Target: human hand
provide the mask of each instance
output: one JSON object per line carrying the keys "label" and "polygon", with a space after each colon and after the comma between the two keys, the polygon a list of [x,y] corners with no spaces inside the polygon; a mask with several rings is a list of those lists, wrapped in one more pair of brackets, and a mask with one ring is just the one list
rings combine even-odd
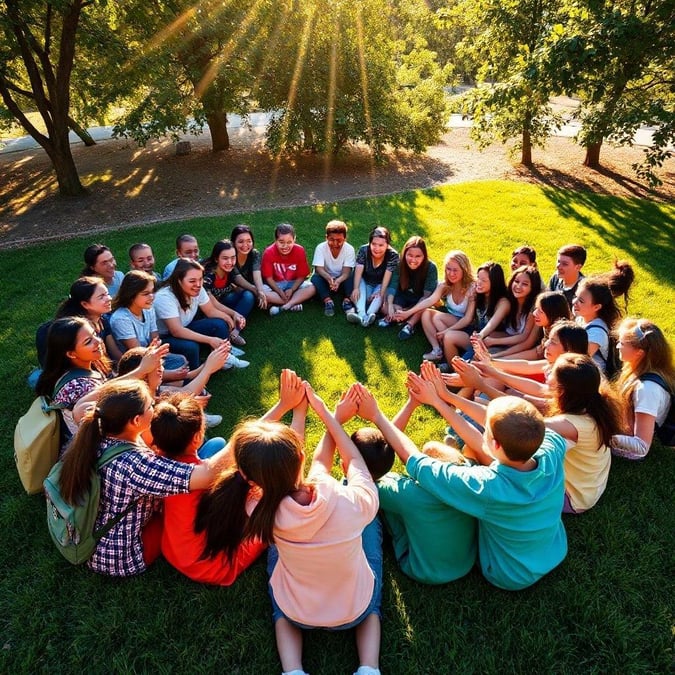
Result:
{"label": "human hand", "polygon": [[446,385],[443,380],[439,369],[430,361],[423,361],[420,367],[420,375],[422,379],[433,384],[436,391],[440,397],[447,393]]}
{"label": "human hand", "polygon": [[148,347],[139,365],[139,373],[145,376],[155,371],[162,366],[161,360],[168,354],[170,349],[168,344],[157,344],[153,341],[152,346]]}
{"label": "human hand", "polygon": [[406,381],[406,386],[410,394],[420,403],[434,406],[439,401],[439,397],[433,382],[425,380],[421,377],[413,372],[409,372]]}
{"label": "human hand", "polygon": [[240,330],[244,329],[246,325],[246,319],[242,314],[235,312],[234,316],[234,320],[236,328]]}
{"label": "human hand", "polygon": [[442,374],[441,377],[446,387],[452,387],[456,388],[466,386],[462,379],[460,374],[454,373],[450,374]]}
{"label": "human hand", "polygon": [[205,410],[212,395],[207,392],[199,395],[194,395],[194,398],[199,404],[202,409]]}
{"label": "human hand", "polygon": [[448,329],[442,329],[444,330],[437,331],[436,334],[436,338],[442,346],[443,342],[444,336],[446,334],[447,330]]}
{"label": "human hand", "polygon": [[355,304],[358,302],[360,295],[359,289],[358,288],[354,288],[350,297],[353,303]]}
{"label": "human hand", "polygon": [[335,409],[334,415],[337,421],[343,424],[353,418],[358,412],[358,403],[359,405],[358,392],[353,384],[342,396]]}
{"label": "human hand", "polygon": [[339,283],[335,277],[330,277],[329,282],[329,287],[331,291],[335,292],[337,291],[339,287]]}
{"label": "human hand", "polygon": [[280,376],[279,398],[282,405],[286,410],[292,410],[302,403],[306,396],[302,380],[293,370],[287,369],[282,369]]}
{"label": "human hand", "polygon": [[213,336],[215,337],[207,337],[204,342],[213,350],[217,349],[218,347],[226,341],[221,338]]}
{"label": "human hand", "polygon": [[379,408],[376,400],[372,393],[363,385],[360,383],[356,383],[353,386],[356,390],[358,397],[358,415],[368,421],[374,422],[379,412]]}
{"label": "human hand", "polygon": [[257,292],[258,306],[259,308],[264,310],[267,309],[267,299],[264,292],[262,290]]}
{"label": "human hand", "polygon": [[470,337],[471,344],[474,350],[474,360],[483,362],[486,361],[490,362],[490,355],[488,350],[483,339],[477,334],[479,333],[475,333]]}
{"label": "human hand", "polygon": [[471,387],[475,389],[480,389],[482,382],[482,375],[477,366],[476,366],[465,361],[459,357],[454,357],[451,363],[453,368],[457,374],[459,374],[465,386]]}
{"label": "human hand", "polygon": [[230,341],[224,340],[213,350],[210,353],[204,363],[205,370],[210,374],[212,374],[222,369],[231,351]]}
{"label": "human hand", "polygon": [[410,313],[404,310],[400,309],[395,311],[393,315],[393,319],[398,322],[402,322],[407,320],[409,318],[410,314]]}
{"label": "human hand", "polygon": [[321,418],[323,413],[330,414],[322,398],[315,392],[310,383],[306,381],[302,381],[302,385],[309,405]]}

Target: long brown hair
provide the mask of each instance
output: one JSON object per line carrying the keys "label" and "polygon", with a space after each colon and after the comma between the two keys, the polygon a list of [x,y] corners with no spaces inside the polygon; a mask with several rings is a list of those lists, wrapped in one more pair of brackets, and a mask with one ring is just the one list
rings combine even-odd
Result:
{"label": "long brown hair", "polygon": [[559,356],[553,367],[551,392],[552,396],[548,412],[549,415],[565,414],[587,415],[592,418],[597,427],[602,445],[609,445],[613,434],[621,433],[623,416],[621,405],[607,381],[603,378],[595,362],[587,355],[566,353]]}
{"label": "long brown hair", "polygon": [[162,283],[162,287],[168,286],[178,300],[181,309],[186,310],[190,307],[190,301],[181,286],[181,282],[190,270],[200,270],[204,274],[204,268],[200,263],[186,258],[179,258],[171,274],[167,280]]}
{"label": "long brown hair", "polygon": [[[405,243],[400,255],[399,264],[399,287],[404,291],[413,290],[416,295],[422,295],[429,267],[429,259],[426,244],[423,238],[419,236],[412,236]],[[410,269],[406,260],[406,252],[412,248],[418,248],[423,252],[424,259],[418,269],[414,271]]]}
{"label": "long brown hair", "polygon": [[[223,551],[231,561],[243,539],[259,538],[265,544],[272,543],[275,514],[281,501],[297,488],[303,459],[303,444],[299,434],[283,424],[255,420],[245,422],[238,426],[230,441],[238,469],[221,475],[210,490],[203,495],[198,506],[194,529],[196,533],[206,532],[206,541],[202,557],[209,558]],[[245,506],[250,487],[249,480],[261,488],[263,495],[249,518],[246,514]]]}
{"label": "long brown hair", "polygon": [[95,469],[98,451],[105,437],[120,434],[134,417],[143,414],[149,404],[153,400],[146,384],[138,380],[113,380],[101,386],[99,398],[95,408],[86,413],[76,434],[69,445],[62,459],[63,464],[61,474],[61,492],[65,501],[71,504],[77,503],[89,488],[91,475]]}

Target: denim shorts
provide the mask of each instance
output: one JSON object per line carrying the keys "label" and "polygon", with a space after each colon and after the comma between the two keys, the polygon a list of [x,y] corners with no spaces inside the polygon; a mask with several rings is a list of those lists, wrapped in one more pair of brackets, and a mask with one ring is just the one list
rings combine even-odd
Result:
{"label": "denim shorts", "polygon": [[[327,627],[326,630],[345,630],[355,627],[365,620],[371,614],[375,614],[381,618],[382,570],[383,565],[382,544],[382,523],[377,515],[374,520],[366,526],[362,534],[362,543],[364,552],[374,576],[374,584],[373,593],[369,605],[361,615],[351,622],[337,626]],[[268,589],[272,605],[274,623],[281,618],[285,618],[296,627],[303,629],[315,629],[324,627],[313,625],[307,625],[289,619],[279,607],[275,600],[272,588],[268,581]],[[267,572],[270,578],[278,560],[278,551],[276,545],[270,545],[268,552]]]}
{"label": "denim shorts", "polygon": [[[284,291],[288,290],[292,287],[295,282],[293,281],[278,281],[276,283],[279,288]],[[308,287],[312,285],[310,281],[304,280],[297,289],[303,289]],[[268,293],[273,292],[272,288],[266,284],[263,284],[263,290]]]}

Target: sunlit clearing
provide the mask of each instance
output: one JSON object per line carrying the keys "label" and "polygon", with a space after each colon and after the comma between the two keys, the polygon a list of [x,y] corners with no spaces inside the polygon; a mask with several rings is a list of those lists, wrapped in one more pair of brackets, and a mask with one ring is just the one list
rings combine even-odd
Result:
{"label": "sunlit clearing", "polygon": [[368,75],[366,66],[362,17],[360,7],[356,17],[356,21],[358,44],[360,66],[361,84],[363,97],[364,111],[366,122],[366,135],[369,142],[371,142],[373,137],[372,128],[372,124],[369,106],[368,91]]}
{"label": "sunlit clearing", "polygon": [[[324,159],[324,179],[328,179],[333,153],[335,140],[334,136],[335,106],[335,100],[337,81],[337,52],[338,42],[335,38],[331,44],[331,49],[329,69],[329,83],[328,100],[326,122],[326,151]],[[337,17],[334,24],[334,35],[337,36],[341,34],[341,29]]]}
{"label": "sunlit clearing", "polygon": [[151,169],[142,178],[136,187],[127,190],[124,196],[131,197],[136,197],[140,195],[143,191],[148,183],[153,179],[155,173],[155,169]]}
{"label": "sunlit clearing", "polygon": [[[302,347],[302,355],[310,370],[305,373],[297,373],[304,379],[308,380],[319,394],[326,402],[329,407],[338,401],[343,391],[339,383],[341,378],[335,377],[335,373],[349,373],[348,379],[354,382],[355,376],[348,361],[337,352],[330,336],[323,336],[317,342],[304,340]],[[330,364],[329,369],[326,364]]]}
{"label": "sunlit clearing", "polygon": [[262,366],[259,378],[260,390],[260,400],[265,408],[268,409],[274,405],[278,399],[279,395],[279,379],[280,373],[276,372],[270,363],[267,363]]}
{"label": "sunlit clearing", "polygon": [[200,99],[217,76],[223,64],[227,63],[235,49],[244,38],[248,30],[252,23],[257,17],[260,6],[264,4],[264,0],[258,0],[255,4],[251,6],[246,16],[239,26],[237,31],[232,35],[223,49],[212,61],[201,79],[195,88],[195,95]]}

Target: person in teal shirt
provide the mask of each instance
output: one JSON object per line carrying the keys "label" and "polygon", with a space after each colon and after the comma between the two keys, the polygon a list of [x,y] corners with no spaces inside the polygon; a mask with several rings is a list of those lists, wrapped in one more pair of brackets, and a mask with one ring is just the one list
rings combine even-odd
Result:
{"label": "person in teal shirt", "polygon": [[480,463],[475,466],[458,465],[434,459],[420,452],[412,441],[389,421],[380,411],[372,394],[363,386],[359,392],[359,415],[374,422],[406,467],[409,475],[424,489],[439,500],[478,519],[479,525],[478,547],[481,570],[489,582],[504,590],[519,590],[532,585],[562,562],[567,552],[567,537],[561,518],[564,495],[564,478],[563,465],[566,443],[559,434],[545,429],[543,417],[532,404],[522,399],[506,396],[491,401],[487,409],[468,400],[462,411],[471,414],[477,423],[486,426],[483,434],[447,404],[441,394],[445,387],[436,368],[430,364],[422,369],[422,377],[409,372],[407,384],[411,396],[420,403],[431,405],[437,409],[466,443],[465,453]]}

